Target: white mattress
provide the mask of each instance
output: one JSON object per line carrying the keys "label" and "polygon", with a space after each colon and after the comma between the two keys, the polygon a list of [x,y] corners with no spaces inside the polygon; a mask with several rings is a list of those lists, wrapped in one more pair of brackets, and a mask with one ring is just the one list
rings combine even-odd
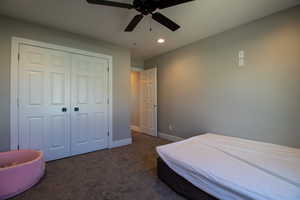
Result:
{"label": "white mattress", "polygon": [[157,151],[160,156],[170,168],[202,190],[220,199],[227,200],[243,200],[247,199],[264,200],[300,200],[300,149],[291,148],[272,144],[265,143],[208,133],[182,141],[157,147]]}

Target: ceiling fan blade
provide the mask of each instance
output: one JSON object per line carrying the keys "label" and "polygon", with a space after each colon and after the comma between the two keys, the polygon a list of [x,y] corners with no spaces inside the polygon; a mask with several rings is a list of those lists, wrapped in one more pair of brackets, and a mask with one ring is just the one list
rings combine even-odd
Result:
{"label": "ceiling fan blade", "polygon": [[159,23],[163,25],[173,31],[175,31],[180,28],[180,26],[171,20],[160,13],[156,12],[157,13],[152,14],[152,18]]}
{"label": "ceiling fan blade", "polygon": [[131,21],[128,25],[125,30],[125,32],[132,32],[140,21],[142,20],[144,16],[141,14],[137,15],[131,20]]}
{"label": "ceiling fan blade", "polygon": [[87,0],[88,3],[93,4],[108,6],[115,7],[124,8],[131,9],[134,7],[130,4],[117,2],[104,0]]}
{"label": "ceiling fan blade", "polygon": [[195,0],[161,0],[158,5],[160,10],[161,9],[162,9],[174,6],[185,3],[190,2]]}

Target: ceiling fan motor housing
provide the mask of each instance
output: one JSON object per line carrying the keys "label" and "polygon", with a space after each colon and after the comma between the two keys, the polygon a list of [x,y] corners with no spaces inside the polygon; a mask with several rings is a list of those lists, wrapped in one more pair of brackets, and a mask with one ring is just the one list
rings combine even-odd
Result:
{"label": "ceiling fan motor housing", "polygon": [[133,6],[136,10],[144,15],[147,15],[153,13],[156,9],[157,11],[158,7],[157,0],[134,0],[133,2]]}

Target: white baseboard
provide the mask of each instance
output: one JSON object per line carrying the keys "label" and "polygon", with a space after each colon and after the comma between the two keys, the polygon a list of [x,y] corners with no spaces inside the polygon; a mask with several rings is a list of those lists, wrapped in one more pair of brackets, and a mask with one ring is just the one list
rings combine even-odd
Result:
{"label": "white baseboard", "polygon": [[185,139],[177,136],[174,136],[172,135],[159,132],[158,131],[158,136],[161,138],[171,141],[175,142],[180,141]]}
{"label": "white baseboard", "polygon": [[110,148],[114,148],[124,146],[131,144],[132,144],[132,138],[128,138],[126,139],[114,141],[113,142],[111,146],[110,147]]}
{"label": "white baseboard", "polygon": [[130,125],[132,126],[130,127],[132,131],[141,132],[141,131],[140,127],[134,125]]}

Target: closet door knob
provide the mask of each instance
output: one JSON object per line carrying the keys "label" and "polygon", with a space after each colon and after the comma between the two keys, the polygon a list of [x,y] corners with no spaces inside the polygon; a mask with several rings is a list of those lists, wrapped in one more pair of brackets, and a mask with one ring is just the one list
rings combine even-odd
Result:
{"label": "closet door knob", "polygon": [[74,107],[74,111],[77,112],[79,111],[79,107]]}
{"label": "closet door knob", "polygon": [[67,112],[67,108],[65,107],[63,107],[62,110],[62,112]]}

